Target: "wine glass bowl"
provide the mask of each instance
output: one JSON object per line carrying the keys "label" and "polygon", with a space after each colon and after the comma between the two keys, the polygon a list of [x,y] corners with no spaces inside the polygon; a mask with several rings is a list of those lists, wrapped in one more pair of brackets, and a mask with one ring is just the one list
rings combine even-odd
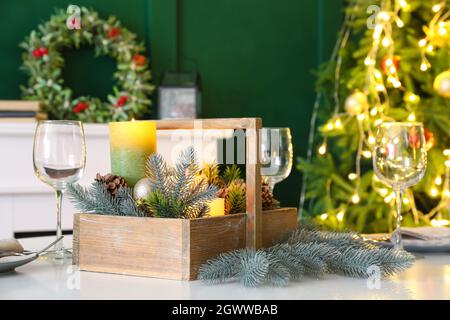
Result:
{"label": "wine glass bowl", "polygon": [[423,177],[426,171],[427,159],[426,144],[423,126],[421,123],[413,122],[386,122],[378,125],[374,149],[373,164],[375,174],[381,181],[392,188],[396,196],[397,218],[397,226],[392,238],[395,248],[402,248],[400,231],[401,219],[401,215],[402,195],[405,189],[418,183]]}
{"label": "wine glass bowl", "polygon": [[293,152],[291,132],[289,128],[262,128],[260,132],[260,151],[261,173],[262,177],[268,182],[270,190],[273,192],[274,185],[288,177],[291,171],[293,163]]}
{"label": "wine glass bowl", "polygon": [[[58,239],[62,235],[61,222],[61,208],[63,191],[68,184],[78,181],[81,177],[85,168],[86,156],[86,152],[84,134],[82,123],[78,121],[50,120],[48,121],[40,121],[36,128],[33,151],[33,163],[36,176],[43,182],[49,185],[55,190],[57,203],[57,235]],[[52,254],[52,258],[66,258],[70,257],[70,253],[64,250],[60,241],[55,245],[55,249]]]}

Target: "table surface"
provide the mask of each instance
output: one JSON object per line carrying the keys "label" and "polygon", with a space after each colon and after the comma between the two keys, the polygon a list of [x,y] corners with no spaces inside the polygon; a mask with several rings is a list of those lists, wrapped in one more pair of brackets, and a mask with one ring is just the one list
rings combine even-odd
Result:
{"label": "table surface", "polygon": [[[240,299],[270,300],[285,299],[450,299],[450,254],[428,254],[426,255],[417,255],[417,260],[412,268],[391,278],[381,280],[377,289],[376,282],[333,275],[328,275],[322,279],[307,278],[283,288],[276,288],[268,286],[257,288],[245,288],[236,283],[229,283],[221,285],[207,285],[199,281],[179,281],[76,271],[70,261],[60,262],[51,262],[42,258],[19,268],[13,273],[0,275],[0,299],[182,299],[217,299],[221,300]],[[37,250],[50,243],[53,237],[20,239],[23,246],[28,250]],[[66,246],[70,248],[72,237],[67,235],[64,240]]]}

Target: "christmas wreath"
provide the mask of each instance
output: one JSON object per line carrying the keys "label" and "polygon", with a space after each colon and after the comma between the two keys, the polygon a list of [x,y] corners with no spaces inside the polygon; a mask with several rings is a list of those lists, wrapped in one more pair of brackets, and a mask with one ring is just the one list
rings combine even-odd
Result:
{"label": "christmas wreath", "polygon": [[[29,76],[28,85],[21,87],[24,99],[41,101],[43,111],[47,113],[50,119],[76,119],[88,122],[103,122],[125,120],[142,116],[144,112],[150,108],[151,102],[149,96],[154,88],[150,83],[151,75],[148,65],[148,60],[144,55],[145,47],[141,44],[136,42],[136,35],[120,25],[122,24],[114,17],[110,17],[106,20],[99,18],[98,13],[90,9],[81,6],[78,21],[76,16],[71,20],[71,16],[62,10],[58,10],[48,21],[38,26],[38,30],[33,30],[21,45],[24,50],[22,68]],[[105,55],[117,60],[117,70],[113,76],[118,83],[113,89],[113,93],[108,95],[107,102],[95,97],[87,96],[74,97],[71,89],[63,85],[62,70],[64,63],[62,48],[76,49],[85,46],[93,47],[97,56]],[[70,28],[70,23],[74,24],[75,28]]]}

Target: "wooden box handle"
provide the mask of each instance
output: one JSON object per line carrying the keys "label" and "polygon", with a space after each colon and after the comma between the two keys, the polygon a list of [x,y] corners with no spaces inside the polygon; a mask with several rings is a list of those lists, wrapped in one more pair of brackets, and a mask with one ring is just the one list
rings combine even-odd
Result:
{"label": "wooden box handle", "polygon": [[262,247],[262,210],[261,187],[261,176],[259,159],[260,145],[259,141],[260,137],[259,132],[262,127],[262,122],[261,118],[226,118],[222,119],[212,119],[170,120],[157,120],[157,130],[164,130],[189,129],[246,129],[246,212],[247,216],[246,223],[246,247],[252,249],[257,249]]}

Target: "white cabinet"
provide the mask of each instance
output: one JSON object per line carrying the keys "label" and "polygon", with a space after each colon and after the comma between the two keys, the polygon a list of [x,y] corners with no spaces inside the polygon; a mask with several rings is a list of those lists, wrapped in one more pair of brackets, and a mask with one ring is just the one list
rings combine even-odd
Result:
{"label": "white cabinet", "polygon": [[[34,135],[36,123],[10,123],[0,122],[0,238],[10,237],[16,232],[25,232],[48,231],[56,229],[56,204],[53,191],[50,186],[43,183],[35,176],[32,163],[32,152]],[[174,163],[180,150],[189,145],[194,145],[200,156],[199,162],[209,162],[217,160],[222,151],[221,138],[228,138],[234,134],[232,130],[170,130],[157,132],[157,149],[170,164]],[[84,124],[87,154],[86,169],[80,183],[86,186],[91,184],[97,172],[104,174],[110,172],[109,141],[108,128],[107,124]],[[62,216],[62,225],[64,230],[71,230],[73,225],[73,214],[75,210],[69,200],[64,196]]]}
{"label": "white cabinet", "polygon": [[[10,237],[15,232],[46,231],[54,230],[56,226],[56,204],[53,191],[50,186],[43,183],[35,176],[32,163],[32,152],[34,135],[36,123],[9,123],[1,122],[0,127],[0,238]],[[84,124],[87,153],[86,170],[80,184],[87,185],[91,183],[97,172],[106,173],[110,171],[108,129],[107,125],[99,124]],[[63,203],[63,214],[62,221],[63,229],[72,229],[72,216],[75,209],[65,197]]]}

